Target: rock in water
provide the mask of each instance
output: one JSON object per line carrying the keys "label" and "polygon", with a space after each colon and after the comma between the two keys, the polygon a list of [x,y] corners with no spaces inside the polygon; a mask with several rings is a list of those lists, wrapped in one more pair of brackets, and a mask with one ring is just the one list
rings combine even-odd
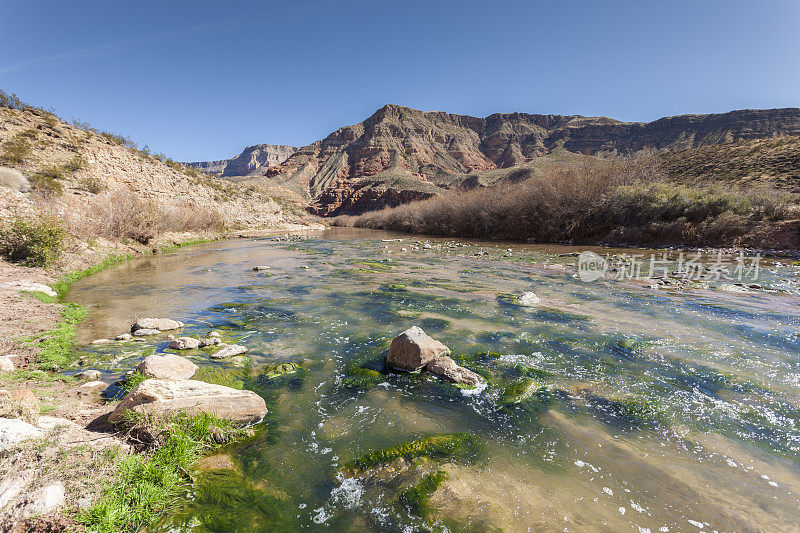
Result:
{"label": "rock in water", "polygon": [[441,356],[428,363],[426,367],[427,371],[444,379],[451,382],[461,384],[472,386],[477,386],[482,382],[482,378],[478,374],[458,365],[453,359],[447,356]]}
{"label": "rock in water", "polygon": [[35,438],[45,435],[42,431],[34,426],[22,420],[5,418],[0,418],[0,453],[17,443],[29,438]]}
{"label": "rock in water", "polygon": [[221,342],[220,338],[216,337],[210,337],[212,336],[205,338],[200,340],[200,347],[203,348],[210,346],[218,345],[222,343]]}
{"label": "rock in water", "polygon": [[224,346],[219,350],[209,356],[213,359],[220,359],[224,358],[231,357],[245,353],[248,349],[244,346],[233,344],[235,345],[230,345]]}
{"label": "rock in water", "polygon": [[100,371],[96,370],[88,370],[76,373],[75,376],[81,379],[85,379],[89,381],[98,381],[102,375]]}
{"label": "rock in water", "polygon": [[260,420],[267,412],[264,399],[252,391],[235,389],[223,386],[192,380],[177,380],[149,379],[139,384],[130,391],[107,419],[114,423],[121,421],[126,410],[142,413],[176,413],[183,412],[196,413],[201,412],[237,422],[250,423]]}
{"label": "rock in water", "polygon": [[131,333],[134,333],[138,330],[151,330],[166,331],[178,329],[186,326],[182,322],[169,319],[159,318],[143,318],[137,320],[137,322],[131,326]]}
{"label": "rock in water", "polygon": [[175,354],[164,354],[163,356],[155,355],[151,355],[142,360],[136,367],[139,372],[157,379],[166,379],[185,380],[191,378],[199,367],[188,359]]}
{"label": "rock in water", "polygon": [[9,418],[18,418],[30,423],[35,423],[40,412],[40,404],[38,399],[30,389],[12,390],[0,390],[0,417]]}
{"label": "rock in water", "polygon": [[129,333],[125,333],[115,337],[114,340],[119,341],[127,341],[131,339],[132,335]]}
{"label": "rock in water", "polygon": [[450,350],[445,345],[429,336],[418,326],[413,326],[394,338],[390,346],[386,361],[387,365],[398,370],[411,371],[419,370],[437,357],[449,354]]}
{"label": "rock in water", "polygon": [[169,342],[168,347],[172,349],[181,350],[196,349],[200,347],[200,341],[197,339],[189,337],[179,337]]}
{"label": "rock in water", "polygon": [[270,269],[270,267],[265,265],[257,265],[259,266],[254,266],[252,270],[255,271],[265,271]]}
{"label": "rock in water", "polygon": [[531,292],[524,292],[517,300],[517,304],[524,306],[535,306],[540,303],[540,299],[535,293]]}
{"label": "rock in water", "polygon": [[160,330],[154,329],[145,328],[143,329],[138,329],[133,332],[133,336],[140,337],[160,334],[161,332]]}

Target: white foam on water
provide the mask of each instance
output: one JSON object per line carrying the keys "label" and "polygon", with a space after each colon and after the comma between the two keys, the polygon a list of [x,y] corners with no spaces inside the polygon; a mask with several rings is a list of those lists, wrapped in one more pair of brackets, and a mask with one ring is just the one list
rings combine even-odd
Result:
{"label": "white foam on water", "polygon": [[690,519],[688,519],[688,522],[692,525],[701,529],[705,528],[704,527],[704,523]]}
{"label": "white foam on water", "polygon": [[607,487],[603,487],[602,491],[611,496],[613,496],[613,491],[611,488]]}
{"label": "white foam on water", "polygon": [[478,396],[488,387],[488,383],[482,382],[474,388],[468,389],[460,389],[463,396],[469,397],[470,396]]}
{"label": "white foam on water", "polygon": [[364,488],[356,478],[345,478],[340,486],[332,490],[330,499],[332,504],[336,505],[340,505],[348,509],[352,509],[358,506],[364,493]]}

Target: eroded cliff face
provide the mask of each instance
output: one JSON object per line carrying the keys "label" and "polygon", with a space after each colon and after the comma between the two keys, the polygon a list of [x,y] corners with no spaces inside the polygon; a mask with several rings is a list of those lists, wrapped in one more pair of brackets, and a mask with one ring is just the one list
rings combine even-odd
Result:
{"label": "eroded cliff face", "polygon": [[261,170],[281,163],[298,150],[298,148],[286,145],[259,144],[251,146],[245,148],[242,153],[230,159],[213,161],[185,163],[189,166],[197,168],[226,177],[235,176],[246,176],[254,174]]}
{"label": "eroded cliff face", "polygon": [[495,114],[482,118],[438,112],[426,112],[388,104],[361,123],[341,128],[324,139],[295,151],[282,162],[255,168],[244,154],[230,161],[243,160],[241,166],[227,165],[222,175],[264,176],[305,196],[316,213],[324,215],[355,213],[428,196],[475,181],[475,176],[501,169],[511,169],[557,152],[588,155],[629,154],[644,149],[679,150],[736,140],[761,138],[779,135],[800,135],[800,109],[746,110],[710,115],[686,115],[664,118],[648,123],[627,123],[604,117],[541,115],[519,113]]}

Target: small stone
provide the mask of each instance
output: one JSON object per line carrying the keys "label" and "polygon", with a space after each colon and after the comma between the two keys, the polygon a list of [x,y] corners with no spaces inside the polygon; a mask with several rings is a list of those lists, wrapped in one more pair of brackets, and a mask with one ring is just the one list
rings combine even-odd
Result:
{"label": "small stone", "polygon": [[517,300],[517,304],[524,306],[535,306],[540,303],[540,299],[535,293],[531,292],[524,292]]}
{"label": "small stone", "polygon": [[200,347],[200,340],[190,337],[178,337],[169,343],[168,347],[172,349],[181,350],[196,349]]}
{"label": "small stone", "polygon": [[264,265],[260,265],[258,266],[254,266],[252,270],[255,271],[263,271],[268,270],[271,268],[268,266]]}
{"label": "small stone", "polygon": [[101,345],[108,344],[112,341],[110,339],[102,338],[103,339],[98,339],[91,341],[92,346],[93,345]]}
{"label": "small stone", "polygon": [[208,335],[208,337],[211,337],[220,338],[221,336],[220,332],[216,331],[211,331]]}
{"label": "small stone", "polygon": [[423,249],[432,249],[432,245],[429,243],[424,243],[422,246]]}
{"label": "small stone", "polygon": [[449,354],[450,350],[444,344],[431,338],[419,326],[413,326],[394,338],[390,346],[386,361],[388,365],[398,370],[413,371],[420,369],[437,357]]}
{"label": "small stone", "polygon": [[223,347],[219,350],[209,356],[213,359],[220,359],[224,358],[231,357],[245,353],[247,351],[247,347],[239,345],[234,344],[232,345],[227,345]]}
{"label": "small stone", "polygon": [[75,376],[81,379],[85,379],[91,381],[98,381],[101,376],[101,372],[97,370],[88,370],[76,373]]}
{"label": "small stone", "polygon": [[119,341],[127,341],[132,339],[132,335],[129,333],[125,333],[115,337],[114,340]]}
{"label": "small stone", "polygon": [[132,335],[137,337],[146,336],[156,335],[161,333],[161,331],[157,329],[141,328],[143,329],[138,329],[133,332]]}
{"label": "small stone", "polygon": [[10,356],[2,356],[0,359],[0,372],[14,372],[15,368],[13,361]]}

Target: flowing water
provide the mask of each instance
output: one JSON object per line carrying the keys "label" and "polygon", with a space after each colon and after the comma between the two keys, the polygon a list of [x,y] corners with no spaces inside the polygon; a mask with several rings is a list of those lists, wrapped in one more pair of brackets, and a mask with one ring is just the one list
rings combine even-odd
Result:
{"label": "flowing water", "polygon": [[[234,467],[199,471],[186,505],[154,529],[164,531],[795,531],[800,529],[800,302],[797,265],[763,261],[757,291],[734,293],[717,282],[654,290],[641,283],[605,279],[587,283],[575,276],[575,248],[429,238],[430,249],[413,244],[416,239],[383,233],[341,229],[303,238],[275,238],[217,243],[125,263],[77,283],[69,297],[89,307],[89,318],[80,334],[84,341],[122,333],[137,316],[164,316],[187,322],[184,334],[200,335],[213,329],[249,348],[249,363],[210,360],[206,351],[187,353],[208,374],[217,373],[264,396],[270,412],[252,441],[227,447]],[[452,349],[454,359],[488,379],[486,388],[462,389],[428,375],[387,373],[381,364],[392,337],[415,324]],[[394,461],[365,470],[346,468],[348,461],[420,438],[452,434],[471,434],[469,453]],[[110,378],[120,376],[143,356],[167,348],[165,338],[91,348],[108,361],[97,366]],[[426,474],[443,471],[447,476],[425,505],[412,506],[402,494]],[[275,377],[260,374],[263,364],[296,363],[295,372]],[[517,306],[514,296],[532,290],[542,299],[538,307]],[[253,265],[270,265],[268,271],[254,272]]]}

